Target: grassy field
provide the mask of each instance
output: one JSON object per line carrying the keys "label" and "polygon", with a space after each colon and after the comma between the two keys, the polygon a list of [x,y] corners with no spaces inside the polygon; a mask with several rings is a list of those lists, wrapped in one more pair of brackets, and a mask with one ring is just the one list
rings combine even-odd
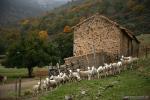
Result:
{"label": "grassy field", "polygon": [[[7,76],[8,79],[6,83],[10,83],[15,81],[15,79],[21,77],[25,79],[28,78],[28,70],[25,68],[16,69],[18,68],[5,68],[2,66],[0,66],[0,75]],[[35,67],[33,73],[34,74],[38,77],[40,76],[40,74],[43,76],[42,74],[44,73],[45,75],[47,72],[47,68],[39,68]]]}
{"label": "grassy field", "polygon": [[[96,80],[92,80],[90,81],[84,80],[80,82],[76,83],[69,83],[59,87],[53,91],[41,97],[40,96],[40,100],[63,100],[66,95],[70,95],[73,96],[74,99],[72,100],[120,100],[125,96],[143,96],[150,95],[150,58],[148,59],[141,59],[138,64],[139,65],[133,66],[136,67],[134,70],[130,70],[123,72],[119,75],[105,78],[106,79]],[[80,93],[85,90],[85,94]]]}

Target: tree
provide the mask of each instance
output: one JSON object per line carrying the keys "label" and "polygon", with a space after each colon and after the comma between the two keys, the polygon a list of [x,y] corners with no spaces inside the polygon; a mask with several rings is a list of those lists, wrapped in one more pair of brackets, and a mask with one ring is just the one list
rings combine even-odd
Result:
{"label": "tree", "polygon": [[46,41],[48,39],[48,35],[47,31],[40,31],[38,35],[39,35],[40,40]]}
{"label": "tree", "polygon": [[64,31],[64,33],[70,33],[72,31],[70,26],[65,26]]}
{"label": "tree", "polygon": [[33,68],[36,66],[40,67],[41,66],[48,65],[50,60],[49,58],[50,56],[47,51],[46,48],[47,50],[47,45],[43,44],[44,43],[40,41],[37,35],[38,34],[33,34],[29,36],[31,37],[29,38],[27,38],[22,41],[23,40],[21,40],[16,43],[12,45],[11,46],[8,51],[8,53],[6,61],[6,65],[10,67],[14,67],[17,66],[17,68],[21,68],[23,67],[28,69],[28,76],[30,77],[32,76]]}
{"label": "tree", "polygon": [[66,34],[62,34],[57,37],[54,42],[56,45],[57,51],[59,55],[59,61],[60,59],[61,63],[64,63],[64,58],[65,58],[73,56],[73,34],[71,33],[67,34],[66,36]]}

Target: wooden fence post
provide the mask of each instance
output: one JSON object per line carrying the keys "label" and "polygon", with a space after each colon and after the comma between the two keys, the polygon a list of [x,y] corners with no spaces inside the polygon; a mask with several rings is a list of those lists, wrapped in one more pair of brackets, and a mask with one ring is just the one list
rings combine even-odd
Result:
{"label": "wooden fence post", "polygon": [[18,90],[19,88],[18,92],[19,98],[21,95],[21,78],[19,78],[19,86]]}
{"label": "wooden fence post", "polygon": [[105,61],[104,52],[102,49],[102,62],[104,66]]}
{"label": "wooden fence post", "polygon": [[41,89],[41,75],[40,77],[40,91]]}
{"label": "wooden fence post", "polygon": [[17,80],[16,78],[15,85],[15,92],[16,100],[17,100],[18,96],[17,85]]}

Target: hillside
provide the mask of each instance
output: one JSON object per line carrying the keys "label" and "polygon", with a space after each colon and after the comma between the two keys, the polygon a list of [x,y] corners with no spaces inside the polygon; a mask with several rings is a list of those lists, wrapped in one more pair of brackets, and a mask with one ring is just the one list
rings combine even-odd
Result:
{"label": "hillside", "polygon": [[0,3],[0,13],[1,11],[0,18],[0,27],[1,25],[4,26],[2,25],[15,24],[13,23],[19,20],[24,18],[40,16],[41,15],[47,11],[48,11],[66,3],[67,2],[69,1],[67,0],[1,0]]}
{"label": "hillside", "polygon": [[62,32],[63,29],[65,25],[73,26],[77,24],[78,22],[83,20],[88,17],[96,13],[99,13],[106,16],[124,26],[134,32],[135,32],[136,35],[143,33],[149,33],[150,23],[150,18],[149,20],[150,14],[150,10],[149,6],[150,2],[149,0],[113,0],[115,1],[109,0],[76,0],[73,2],[71,2],[61,7],[60,7],[56,10],[54,10],[50,12],[46,15],[42,17],[41,17],[38,28],[41,30],[48,30],[49,35],[50,34],[54,34],[57,33]]}

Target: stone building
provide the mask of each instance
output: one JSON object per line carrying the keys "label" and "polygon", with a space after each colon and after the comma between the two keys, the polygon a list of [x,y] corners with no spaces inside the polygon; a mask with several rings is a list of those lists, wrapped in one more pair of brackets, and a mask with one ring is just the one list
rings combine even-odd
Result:
{"label": "stone building", "polygon": [[87,19],[73,27],[74,33],[74,49],[73,51],[74,57],[68,58],[65,59],[66,63],[67,63],[74,60],[73,59],[84,56],[92,54],[93,56],[93,60],[91,61],[91,60],[89,61],[90,58],[86,57],[84,58],[87,58],[88,62],[92,62],[98,59],[101,60],[98,58],[96,58],[98,53],[104,52],[110,55],[112,58],[117,55],[118,56],[124,55],[125,56],[138,56],[139,45],[140,43],[137,39],[134,34],[125,28],[105,17],[101,15],[97,14]]}

